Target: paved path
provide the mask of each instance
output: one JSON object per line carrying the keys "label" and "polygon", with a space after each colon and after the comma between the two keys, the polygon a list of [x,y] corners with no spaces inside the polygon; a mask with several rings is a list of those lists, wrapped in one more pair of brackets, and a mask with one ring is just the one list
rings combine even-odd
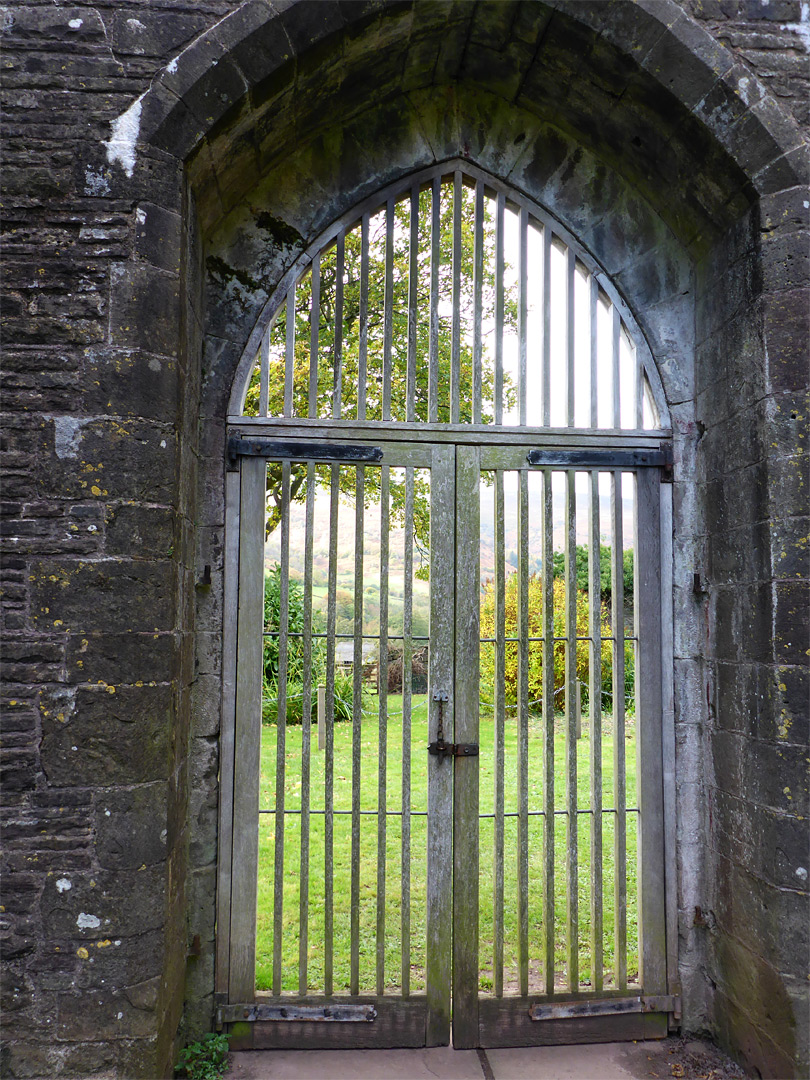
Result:
{"label": "paved path", "polygon": [[456,1051],[449,1047],[413,1050],[257,1051],[232,1053],[229,1080],[392,1080],[672,1080],[673,1076],[700,1075],[691,1071],[680,1072],[678,1064],[685,1049],[693,1059],[705,1058],[707,1065],[728,1061],[706,1042],[666,1039],[652,1042],[595,1044],[579,1046],[545,1047],[479,1051]]}

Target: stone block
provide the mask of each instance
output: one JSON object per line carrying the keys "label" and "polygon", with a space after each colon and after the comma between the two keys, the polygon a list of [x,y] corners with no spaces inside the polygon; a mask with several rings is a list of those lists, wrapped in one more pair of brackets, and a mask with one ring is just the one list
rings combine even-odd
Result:
{"label": "stone block", "polygon": [[109,991],[95,990],[82,993],[62,994],[59,998],[56,1039],[68,1041],[106,1041],[117,1038],[144,1038],[155,1035],[159,1020],[155,1012],[155,986],[153,981],[144,985],[147,991],[145,996],[137,986],[123,991]]}
{"label": "stone block", "polygon": [[173,559],[179,525],[178,514],[170,507],[143,506],[122,503],[109,508],[107,512],[106,535],[106,554],[116,557]]}
{"label": "stone block", "polygon": [[150,865],[164,861],[167,851],[167,786],[164,782],[137,787],[110,791],[99,798],[95,814],[96,853],[100,866],[111,869],[133,869],[143,865]]}
{"label": "stone block", "polygon": [[197,117],[204,131],[209,131],[231,106],[247,92],[248,87],[242,74],[213,34],[207,34],[197,39],[183,51],[183,63],[172,69],[167,67],[159,77],[159,81],[166,90],[180,100],[187,109]]}
{"label": "stone block", "polygon": [[775,393],[786,391],[792,392],[805,390],[807,380],[807,342],[810,338],[810,295],[807,290],[798,289],[764,295],[763,300],[763,328],[767,349],[767,365],[768,389]]}
{"label": "stone block", "polygon": [[773,608],[773,648],[776,661],[781,664],[799,664],[806,663],[810,638],[810,584],[806,581],[777,581],[774,585]]}
{"label": "stone block", "polygon": [[159,269],[175,274],[180,273],[182,247],[181,242],[181,219],[178,214],[153,203],[143,202],[136,207],[135,254]]}
{"label": "stone block", "polygon": [[104,628],[109,632],[160,632],[172,628],[174,620],[174,566],[167,560],[151,563],[127,560],[107,560],[96,562],[51,559],[32,561],[30,576],[31,621],[33,628],[50,630],[58,623],[61,630],[86,634],[99,628],[99,613],[104,610]]}
{"label": "stone block", "polygon": [[176,636],[172,633],[137,633],[131,632],[107,633],[94,629],[86,635],[73,633],[67,636],[67,668],[71,683],[111,684],[144,683],[165,683],[176,677]]}
{"label": "stone block", "polygon": [[[44,932],[50,937],[83,943],[89,949],[89,943],[108,939],[112,941],[130,939],[135,943],[146,934],[163,931],[166,905],[166,885],[165,866],[159,865],[136,870],[77,872],[50,875],[45,879],[41,902],[41,909]],[[70,887],[65,889],[65,880],[69,881]]]}
{"label": "stone block", "polygon": [[209,21],[203,13],[196,14],[191,12],[150,10],[142,5],[133,10],[119,11],[114,14],[111,33],[114,48],[118,54],[151,57],[159,59],[169,57],[206,28]]}
{"label": "stone block", "polygon": [[263,0],[252,0],[231,12],[227,20],[214,29],[213,34],[222,44],[253,90],[267,79],[273,76],[280,66],[293,58],[295,52],[285,28],[283,19]]}
{"label": "stone block", "polygon": [[169,777],[172,744],[170,688],[165,686],[109,686],[92,688],[80,687],[76,689],[75,708],[68,721],[60,721],[49,713],[43,715],[42,766],[50,784],[67,787],[147,783]]}
{"label": "stone block", "polygon": [[692,108],[702,101],[718,80],[729,71],[733,64],[733,56],[685,14],[673,23],[668,32],[662,35],[641,62],[642,67],[664,85],[688,108]]}
{"label": "stone block", "polygon": [[114,345],[137,347],[149,353],[176,358],[181,337],[179,279],[177,275],[143,264],[122,264],[113,268],[111,279],[110,335]]}

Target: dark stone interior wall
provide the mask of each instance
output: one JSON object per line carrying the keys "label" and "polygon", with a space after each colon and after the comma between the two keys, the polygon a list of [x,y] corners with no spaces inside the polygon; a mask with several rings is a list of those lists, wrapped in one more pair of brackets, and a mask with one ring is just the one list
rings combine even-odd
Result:
{"label": "dark stone interior wall", "polygon": [[[700,592],[690,601],[705,624],[706,757],[711,762],[705,791],[710,813],[712,907],[693,911],[693,923],[706,933],[716,1035],[764,1076],[792,1076],[796,1061],[808,1062],[808,991],[805,970],[808,958],[808,761],[810,694],[808,675],[808,513],[807,396],[808,290],[808,191],[795,189],[766,197],[735,227],[700,268],[697,328],[698,393],[696,417],[701,433],[696,460],[706,528],[700,563],[706,569]],[[713,299],[719,292],[727,297],[719,309]]]}
{"label": "dark stone interior wall", "polygon": [[[204,260],[216,244],[237,270],[257,253],[223,217],[249,193],[271,207],[279,192],[261,179],[292,130],[307,132],[295,100],[340,97],[349,114],[390,77],[395,36],[381,20],[377,68],[341,83],[362,48],[360,33],[306,54],[311,39],[363,16],[363,5],[293,5],[283,31],[266,31],[261,49],[300,56],[295,85],[281,70],[210,134],[184,176],[182,140],[194,125],[201,136],[252,81],[250,49],[214,69],[209,44],[178,65],[189,87],[208,69],[213,82],[177,99],[169,77],[154,92],[179,102],[160,139],[138,147],[132,177],[107,157],[110,126],[184,47],[240,4],[154,0],[148,3],[7,4],[0,12],[4,118],[3,595],[3,1072],[10,1076],[167,1075],[185,996],[187,1033],[210,1023],[213,981],[222,550],[221,409],[239,350],[222,329],[245,298],[260,313],[259,298],[210,273],[203,300]],[[807,1056],[807,793],[802,771],[808,741],[806,357],[808,194],[799,184],[799,150],[772,164],[764,146],[758,193],[725,163],[707,167],[712,142],[690,126],[661,135],[654,110],[673,115],[667,100],[620,90],[636,60],[618,64],[603,43],[537,4],[481,6],[480,46],[465,27],[472,4],[443,7],[446,28],[412,35],[403,69],[416,128],[429,131],[446,104],[422,73],[453,84],[463,55],[467,79],[527,108],[552,87],[527,81],[518,100],[510,81],[543,41],[555,49],[546,77],[569,87],[543,137],[578,174],[588,201],[640,221],[629,195],[611,186],[622,167],[660,216],[646,252],[668,258],[668,282],[649,282],[653,261],[621,256],[620,236],[603,227],[600,253],[622,289],[652,307],[637,313],[673,387],[694,344],[695,366],[684,382],[676,514],[688,526],[676,539],[676,678],[678,729],[681,960],[691,1026],[710,1029],[763,1075],[799,1075]],[[806,11],[797,1],[685,0],[682,6],[735,53],[742,73],[759,77],[800,123],[806,123]],[[314,139],[298,164],[300,242],[328,222],[317,217],[354,183],[352,145]],[[489,139],[504,108],[479,99],[474,123],[463,114],[472,97],[456,97],[443,134],[454,153],[503,151],[508,128]],[[599,232],[541,153],[514,177],[599,248]],[[620,161],[625,128],[577,118],[622,92],[636,111],[638,144]],[[677,291],[680,283],[698,295],[696,318],[668,323],[642,288]],[[701,76],[659,47],[654,75],[699,103]],[[620,3],[578,5],[609,40],[624,18]],[[686,178],[664,196],[644,160],[670,161]],[[344,163],[329,192],[310,183],[331,153]],[[295,249],[281,243],[265,268],[264,296]],[[727,102],[710,100],[702,115],[709,126],[737,119]],[[407,171],[413,143],[391,140],[391,173]],[[599,170],[561,144],[578,141],[605,164]],[[506,34],[500,14],[487,29],[488,10],[517,11]],[[516,163],[493,155],[482,164],[503,175]],[[242,137],[268,102],[251,150]],[[754,156],[743,114],[740,153]],[[688,20],[678,26],[687,51],[694,45]],[[656,46],[653,39],[637,42],[639,60]],[[246,24],[265,8],[256,2],[246,8]],[[212,587],[199,584],[205,564],[212,567]],[[254,317],[242,312],[242,344]],[[701,573],[701,592],[693,593],[691,569]]]}

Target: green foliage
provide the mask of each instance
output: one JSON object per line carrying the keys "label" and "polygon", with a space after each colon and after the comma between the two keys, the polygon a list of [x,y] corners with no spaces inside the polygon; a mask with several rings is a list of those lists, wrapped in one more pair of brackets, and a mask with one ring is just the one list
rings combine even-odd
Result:
{"label": "green foliage", "polygon": [[218,1080],[226,1074],[228,1067],[228,1044],[230,1036],[209,1032],[198,1041],[190,1044],[179,1052],[177,1065],[175,1070],[191,1080]]}
{"label": "green foliage", "polygon": [[[543,633],[543,612],[544,600],[542,578],[532,574],[529,579],[528,612],[528,637],[539,638]],[[543,694],[543,647],[535,642],[529,649],[528,691],[531,711],[538,711]],[[518,696],[518,642],[507,640],[505,646],[505,699],[507,708],[516,708]],[[553,688],[555,709],[560,711],[564,703],[566,642],[556,639],[553,646]],[[505,634],[507,639],[517,637],[518,611],[518,575],[512,574],[505,584]],[[495,674],[495,652],[491,645],[482,647],[480,662],[481,700],[490,703],[494,702]],[[481,606],[481,638],[495,637],[495,582],[489,581],[484,588]],[[566,637],[565,586],[564,581],[557,577],[553,583],[553,618],[555,639]],[[590,673],[590,642],[579,639],[576,644],[576,677],[582,683],[581,702],[587,704]],[[576,614],[576,635],[578,639],[587,638],[589,631],[589,609],[587,593],[577,589],[575,598]],[[601,650],[601,687],[604,694],[612,694],[613,650],[611,641],[603,640]],[[631,643],[625,643],[625,696],[632,697],[634,686],[634,655]],[[600,614],[602,633],[606,639],[612,632],[604,606]]]}
{"label": "green foliage", "polygon": [[[390,419],[406,421],[410,296],[410,201],[407,197],[395,205],[393,237],[393,288],[390,303],[392,325],[390,386],[386,386],[383,373],[386,260],[386,223],[383,211],[370,217],[365,380],[361,378],[361,231],[359,226],[345,235],[342,312],[339,349],[341,415],[346,419],[358,415],[358,386],[364,385],[366,419],[385,420],[390,399]],[[427,423],[429,403],[431,216],[431,191],[425,190],[419,197],[415,337],[414,419]],[[337,249],[332,245],[320,258],[320,300],[318,313],[318,357],[315,416],[333,416],[336,388]],[[461,423],[472,423],[472,331],[474,307],[474,190],[463,187],[460,291],[459,414]],[[309,273],[296,286],[294,314],[293,414],[310,416],[310,353],[313,285]],[[283,304],[270,334],[269,416],[283,415],[288,308]],[[450,420],[452,321],[440,305],[437,341],[438,380],[437,385],[438,421]],[[453,204],[449,186],[443,185],[440,206],[439,296],[452,295]],[[493,214],[485,200],[484,269],[481,293],[482,317],[485,327],[494,319],[496,300]],[[415,476],[414,527],[416,546],[426,560],[429,537],[429,490],[426,478]],[[268,535],[276,528],[281,517],[282,465],[270,462],[267,471]],[[404,520],[405,483],[391,476],[391,515],[394,526]],[[307,467],[291,464],[290,500],[301,501],[306,497]],[[494,361],[485,347],[482,358],[482,400],[493,398]],[[504,324],[507,332],[516,329],[518,316],[516,290],[504,293]],[[379,500],[380,469],[365,470],[365,500],[370,503]],[[258,366],[246,395],[245,413],[258,415],[259,379]],[[355,492],[354,470],[340,470],[341,493],[352,496]],[[322,464],[313,468],[318,486],[329,487],[332,467]],[[505,373],[503,389],[505,410],[515,405],[515,386]],[[484,414],[484,423],[494,418]],[[422,566],[416,576],[426,574]]]}
{"label": "green foliage", "polygon": [[[353,721],[353,680],[351,675],[336,669],[335,673],[334,692],[335,699],[334,718],[336,723]],[[301,724],[303,719],[303,683],[287,681],[286,724]],[[262,723],[273,724],[277,723],[278,713],[278,688],[276,683],[266,686],[262,701]],[[316,721],[317,716],[317,680],[313,678],[311,694],[311,709],[310,722]],[[321,686],[325,681],[325,672],[321,677]]]}
{"label": "green foliage", "polygon": [[[611,547],[607,545],[600,545],[600,592],[602,601],[609,601],[612,595],[611,572]],[[587,593],[589,586],[589,549],[587,545],[576,545],[576,588]],[[623,555],[623,588],[624,596],[629,599],[633,596],[633,585],[634,563],[632,550],[624,550]],[[565,554],[561,551],[555,551],[553,555],[553,578],[565,580]],[[517,565],[516,556],[513,565]]]}

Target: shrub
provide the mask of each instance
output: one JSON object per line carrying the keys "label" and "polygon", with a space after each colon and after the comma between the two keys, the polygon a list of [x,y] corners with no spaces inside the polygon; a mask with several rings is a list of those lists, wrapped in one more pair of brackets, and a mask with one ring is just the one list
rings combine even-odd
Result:
{"label": "shrub", "polygon": [[[528,690],[532,711],[538,711],[543,694],[543,646],[538,642],[530,644],[529,657]],[[528,635],[538,639],[543,634],[543,593],[542,578],[533,574],[529,579],[528,612]],[[517,702],[518,680],[518,642],[507,641],[505,647],[505,698],[507,707],[515,708]],[[481,648],[481,699],[488,703],[494,702],[495,670],[495,650],[491,644]],[[553,647],[554,702],[558,711],[564,703],[566,642],[556,640]],[[506,583],[505,594],[505,637],[516,637],[518,616],[517,575],[512,573]],[[481,607],[481,638],[495,637],[495,597],[494,582],[485,584]],[[576,645],[576,677],[582,684],[582,704],[587,704],[590,669],[590,642],[580,639]],[[553,618],[555,639],[566,636],[565,607],[565,582],[556,578],[553,583]],[[589,607],[587,593],[577,590],[576,595],[576,632],[578,638],[587,638],[589,630]],[[602,693],[612,694],[612,642],[603,640],[601,651]],[[625,695],[632,697],[634,686],[634,660],[632,643],[625,643]],[[606,609],[603,605],[601,616],[602,634],[606,637],[612,633]]]}
{"label": "shrub", "polygon": [[217,1034],[209,1032],[198,1041],[190,1044],[179,1052],[176,1072],[181,1072],[190,1080],[220,1080],[228,1069],[228,1049],[230,1036],[223,1034]]}

